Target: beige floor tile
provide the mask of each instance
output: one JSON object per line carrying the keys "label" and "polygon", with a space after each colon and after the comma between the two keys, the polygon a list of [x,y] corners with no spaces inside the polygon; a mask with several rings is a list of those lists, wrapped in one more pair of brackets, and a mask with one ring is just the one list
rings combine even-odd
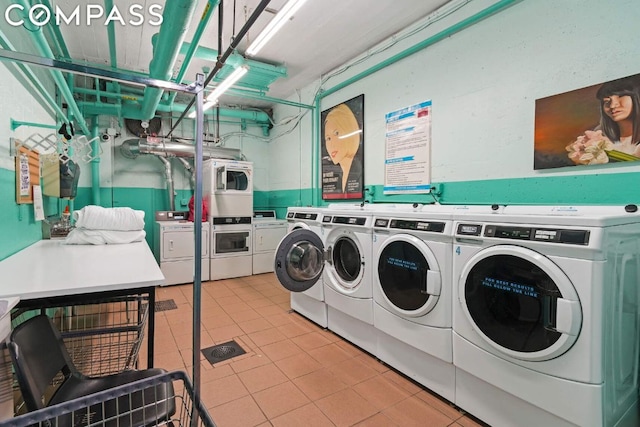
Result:
{"label": "beige floor tile", "polygon": [[248,310],[237,312],[230,312],[229,314],[232,319],[237,323],[252,320],[259,319],[263,317],[253,309],[249,308]]}
{"label": "beige floor tile", "polygon": [[238,322],[238,326],[240,326],[245,333],[249,333],[256,332],[272,328],[274,326],[264,318],[255,319],[246,321]]}
{"label": "beige floor tile", "polygon": [[275,328],[265,330],[247,334],[250,339],[257,345],[260,347],[287,339],[285,335]]}
{"label": "beige floor tile", "polygon": [[202,401],[207,408],[212,408],[248,395],[249,393],[240,380],[236,375],[230,375],[217,380],[204,383],[201,384],[201,395]]}
{"label": "beige floor tile", "polygon": [[272,304],[256,308],[254,309],[264,317],[266,317],[279,314],[284,314],[285,312],[282,308],[272,302],[270,303]]}
{"label": "beige floor tile", "polygon": [[235,324],[235,321],[227,314],[222,314],[220,315],[214,315],[210,316],[202,317],[201,322],[203,326],[207,329],[212,329]]}
{"label": "beige floor tile", "polygon": [[464,415],[456,420],[457,424],[463,427],[490,427],[489,425],[469,415]]}
{"label": "beige floor tile", "polygon": [[244,331],[240,327],[235,324],[212,329],[209,329],[208,332],[211,337],[215,343],[219,344],[220,343],[226,342],[234,338],[239,336],[244,335]]}
{"label": "beige floor tile", "polygon": [[250,357],[238,360],[233,360],[230,365],[234,372],[238,373],[246,371],[254,368],[272,363],[272,362],[267,356],[260,354],[252,354]]}
{"label": "beige floor tile", "polygon": [[292,341],[305,351],[309,351],[317,348],[331,344],[331,341],[325,337],[320,331],[315,331],[300,335],[292,338]]}
{"label": "beige floor tile", "polygon": [[210,413],[217,427],[239,427],[256,426],[266,421],[266,417],[251,396],[246,396],[236,400],[226,403],[211,409]]}
{"label": "beige floor tile", "polygon": [[386,378],[407,391],[412,394],[416,394],[422,390],[422,388],[411,380],[410,380],[397,372],[393,370],[389,370],[382,373],[382,376]]}
{"label": "beige floor tile", "polygon": [[409,397],[410,393],[388,380],[379,375],[354,386],[353,389],[367,400],[379,410],[385,409]]}
{"label": "beige floor tile", "polygon": [[222,306],[224,308],[230,305],[234,304],[243,303],[242,299],[233,293],[232,295],[223,297],[216,298],[216,302]]}
{"label": "beige floor tile", "polygon": [[222,307],[225,312],[230,315],[248,310],[252,310],[252,308],[242,300],[241,302],[235,303],[226,304]]}
{"label": "beige floor tile", "polygon": [[312,357],[305,353],[301,353],[275,362],[278,367],[291,379],[299,377],[323,368],[323,366]]}
{"label": "beige floor tile", "polygon": [[334,375],[328,369],[324,368],[294,379],[292,381],[311,401],[315,401],[324,397],[328,396],[346,388],[347,388],[347,384],[343,382],[340,378]]}
{"label": "beige floor tile", "polygon": [[366,419],[374,415],[378,412],[376,408],[354,391],[350,389],[345,389],[315,402],[322,412],[337,426],[350,426]]}
{"label": "beige floor tile", "polygon": [[310,332],[314,332],[315,328],[300,323],[290,322],[290,323],[277,327],[283,334],[289,338],[291,338],[310,333]]}
{"label": "beige floor tile", "polygon": [[261,351],[273,361],[277,361],[297,354],[302,352],[302,349],[290,340],[288,338],[284,340],[280,341],[261,347]]}
{"label": "beige floor tile", "polygon": [[426,390],[423,390],[414,395],[418,398],[422,400],[431,406],[443,413],[450,418],[454,420],[461,418],[464,414],[457,409],[453,404],[438,396],[431,392]]}
{"label": "beige floor tile", "polygon": [[273,427],[298,427],[302,426],[309,427],[331,427],[335,425],[312,403],[311,403],[280,416],[272,420]]}
{"label": "beige floor tile", "polygon": [[349,354],[348,354],[334,343],[317,348],[308,351],[308,353],[322,364],[327,366],[339,363],[350,358]]}
{"label": "beige floor tile", "polygon": [[303,406],[309,403],[309,399],[291,382],[287,382],[273,387],[253,394],[254,398],[262,410],[269,419],[273,419],[281,415]]}
{"label": "beige floor tile", "polygon": [[254,393],[288,381],[288,378],[273,364],[267,364],[259,367],[239,373],[238,376],[250,393]]}
{"label": "beige floor tile", "polygon": [[201,375],[201,384],[209,382],[218,380],[225,377],[236,374],[234,371],[229,364],[220,366],[218,365],[211,365],[207,362],[202,364]]}
{"label": "beige floor tile", "polygon": [[399,425],[394,422],[389,418],[385,415],[381,413],[378,413],[354,425],[356,427],[395,427]]}
{"label": "beige floor tile", "polygon": [[448,426],[455,421],[415,396],[412,396],[384,410],[383,413],[398,424],[403,426],[430,427],[443,427]]}
{"label": "beige floor tile", "polygon": [[378,375],[378,373],[374,370],[361,363],[354,357],[330,366],[331,372],[342,380],[342,381],[351,386],[362,382]]}
{"label": "beige floor tile", "polygon": [[286,313],[287,314],[279,314],[273,315],[266,317],[267,320],[276,327],[278,327],[289,323],[293,321],[290,314]]}
{"label": "beige floor tile", "polygon": [[265,297],[261,294],[260,293],[260,298],[257,298],[253,300],[250,300],[246,301],[247,305],[248,305],[254,309],[273,305],[273,302],[266,297]]}

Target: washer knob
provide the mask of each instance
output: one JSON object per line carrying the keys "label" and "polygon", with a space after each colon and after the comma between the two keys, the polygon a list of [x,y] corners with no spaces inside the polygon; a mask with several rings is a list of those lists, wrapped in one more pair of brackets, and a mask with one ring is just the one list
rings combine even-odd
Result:
{"label": "washer knob", "polygon": [[638,211],[638,206],[634,204],[628,204],[630,205],[626,205],[624,209],[625,209],[626,212],[630,213],[634,213]]}

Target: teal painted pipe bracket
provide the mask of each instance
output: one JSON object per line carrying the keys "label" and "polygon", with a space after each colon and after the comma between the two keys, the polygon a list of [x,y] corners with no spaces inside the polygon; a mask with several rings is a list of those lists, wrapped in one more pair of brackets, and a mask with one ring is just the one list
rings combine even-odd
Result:
{"label": "teal painted pipe bracket", "polygon": [[21,126],[26,126],[43,128],[48,129],[58,129],[58,125],[50,125],[31,122],[18,121],[13,119],[10,119],[10,125],[11,131],[14,131]]}

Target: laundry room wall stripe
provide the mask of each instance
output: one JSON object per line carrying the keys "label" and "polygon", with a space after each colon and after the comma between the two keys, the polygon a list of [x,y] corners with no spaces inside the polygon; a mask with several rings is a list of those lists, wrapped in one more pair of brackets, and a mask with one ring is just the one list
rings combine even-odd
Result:
{"label": "laundry room wall stripe", "polygon": [[[0,168],[0,193],[5,201],[0,210],[0,235],[3,237],[0,240],[0,260],[5,258],[41,239],[41,228],[40,223],[35,221],[34,213],[32,204],[28,204],[16,205],[15,200],[16,184],[15,171]],[[13,197],[13,203],[8,202]],[[10,278],[2,278],[5,280]]]}

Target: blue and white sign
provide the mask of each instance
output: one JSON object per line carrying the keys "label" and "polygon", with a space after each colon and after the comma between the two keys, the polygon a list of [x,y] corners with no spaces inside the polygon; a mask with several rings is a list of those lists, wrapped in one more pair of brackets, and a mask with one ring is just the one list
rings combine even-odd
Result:
{"label": "blue and white sign", "polygon": [[431,116],[432,100],[424,102],[385,114],[386,125],[385,142],[385,171],[384,194],[390,194],[429,193],[431,188],[430,181]]}

